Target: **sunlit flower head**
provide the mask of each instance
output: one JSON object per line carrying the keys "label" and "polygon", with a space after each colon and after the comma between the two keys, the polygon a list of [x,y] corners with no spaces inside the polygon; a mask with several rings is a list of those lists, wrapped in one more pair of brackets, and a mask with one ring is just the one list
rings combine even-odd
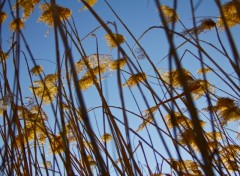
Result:
{"label": "sunlit flower head", "polygon": [[44,81],[46,85],[50,85],[55,84],[58,78],[58,74],[54,73],[55,74],[49,74],[45,76]]}
{"label": "sunlit flower head", "polygon": [[108,142],[112,139],[112,135],[107,133],[105,134],[101,137],[101,140],[104,142]]}
{"label": "sunlit flower head", "polygon": [[138,132],[142,130],[153,121],[153,116],[149,116],[145,119],[144,120],[141,124],[140,124],[136,130],[136,132]]}
{"label": "sunlit flower head", "polygon": [[233,107],[229,108],[228,108],[219,112],[219,115],[221,119],[222,124],[225,125],[227,124],[227,122],[235,121],[240,120],[240,108],[236,106]]}
{"label": "sunlit flower head", "polygon": [[236,105],[234,100],[231,99],[226,97],[220,97],[217,102],[216,106],[215,107],[216,111],[217,111],[221,121],[222,125],[226,125],[227,123],[228,122],[240,120],[240,110],[239,106]]}
{"label": "sunlit flower head", "polygon": [[61,136],[59,135],[55,135],[57,136],[53,136],[51,137],[49,143],[50,141],[50,145],[51,149],[50,147],[50,152],[48,153],[58,154],[62,152],[63,152],[64,148],[64,144]]}
{"label": "sunlit flower head", "polygon": [[50,26],[51,28],[54,24],[54,11],[56,10],[59,15],[59,20],[62,21],[70,18],[71,16],[71,10],[67,8],[56,5],[56,8],[52,7],[52,5],[47,3],[45,4],[43,4],[38,7],[43,11],[43,12],[41,16],[39,17],[38,21],[43,22]]}
{"label": "sunlit flower head", "polygon": [[191,160],[186,160],[178,161],[173,159],[171,160],[170,161],[171,167],[175,170],[181,173],[186,176],[203,176],[202,172],[199,169],[199,165],[195,162]]}
{"label": "sunlit flower head", "polygon": [[163,80],[167,82],[166,83],[172,86],[173,87],[182,87],[182,82],[181,84],[180,77],[183,76],[181,77],[187,81],[185,82],[189,82],[194,80],[189,71],[184,69],[181,69],[182,73],[182,75],[180,74],[180,70],[175,70],[168,72],[164,72],[162,78],[163,76]]}
{"label": "sunlit flower head", "polygon": [[5,110],[7,110],[8,103],[5,102],[4,99],[0,99],[0,115],[2,115]]}
{"label": "sunlit flower head", "polygon": [[[165,118],[168,128],[179,127],[185,129],[189,128],[193,128],[192,120],[180,113],[176,112],[175,112],[171,114],[167,114],[165,117]],[[206,122],[205,122],[201,120],[200,119],[200,124],[203,128],[205,126]]]}
{"label": "sunlit flower head", "polygon": [[142,82],[147,79],[147,77],[145,73],[139,73],[131,75],[129,79],[121,86],[125,87],[126,86],[133,87],[140,83],[141,82]]}
{"label": "sunlit flower head", "polygon": [[99,54],[93,54],[88,56],[84,59],[82,59],[76,62],[75,65],[76,72],[79,73],[83,71],[84,69],[88,69],[86,64],[89,64],[87,65],[93,69],[94,68],[100,67],[99,66],[103,68],[107,68],[112,61],[112,57],[111,55]]}
{"label": "sunlit flower head", "polygon": [[197,70],[198,75],[199,74],[201,74],[206,73],[204,74],[211,72],[213,70],[210,68],[201,68]]}
{"label": "sunlit flower head", "polygon": [[222,161],[226,166],[228,170],[235,171],[239,171],[239,167],[240,168],[238,164],[239,153],[240,151],[239,145],[229,144],[231,145],[229,145],[222,147],[222,148],[219,153],[220,153],[220,156]]}
{"label": "sunlit flower head", "polygon": [[5,62],[8,58],[9,57],[8,53],[6,53],[1,50],[0,51],[0,63],[1,63]]}
{"label": "sunlit flower head", "polygon": [[[23,9],[23,18],[27,19],[31,14],[33,11],[36,5],[37,4],[41,1],[39,0],[19,0],[18,3],[19,7]],[[16,8],[16,5],[14,5],[14,8]]]}
{"label": "sunlit flower head", "polygon": [[40,74],[43,70],[43,68],[39,65],[37,65],[31,69],[31,73],[34,75],[40,75]]}
{"label": "sunlit flower head", "polygon": [[185,35],[192,35],[196,34],[199,35],[200,33],[208,31],[214,28],[215,24],[215,22],[211,19],[204,19],[202,20],[200,25],[192,28],[190,29],[185,30],[183,33]]}
{"label": "sunlit flower head", "polygon": [[214,132],[216,133],[212,132],[207,132],[209,133],[205,133],[205,136],[208,141],[215,140],[220,141],[218,140],[222,140],[222,134],[219,132]]}
{"label": "sunlit flower head", "polygon": [[0,12],[0,24],[1,24],[6,20],[7,16],[8,15],[4,12]]}
{"label": "sunlit flower head", "polygon": [[175,10],[167,6],[161,5],[163,6],[160,6],[159,10],[161,10],[164,16],[167,23],[177,22],[179,19],[179,17]]}
{"label": "sunlit flower head", "polygon": [[[99,66],[98,66],[92,69],[92,73],[96,76],[98,76],[100,73],[100,75],[105,72],[107,71],[107,65],[101,65]],[[90,70],[88,70],[83,77],[87,77],[92,75],[91,74]]]}
{"label": "sunlit flower head", "polygon": [[147,119],[155,113],[158,109],[159,105],[155,105],[157,106],[150,107],[150,108],[143,111],[143,118],[146,119]]}
{"label": "sunlit flower head", "polygon": [[193,80],[188,82],[188,86],[190,90],[193,95],[193,99],[198,99],[203,96],[203,95],[208,93],[213,94],[214,92],[214,86],[213,86],[206,80]]}
{"label": "sunlit flower head", "polygon": [[14,19],[14,20],[10,22],[9,26],[12,31],[20,30],[20,29],[24,28],[24,23],[22,19],[18,18]]}
{"label": "sunlit flower head", "polygon": [[194,131],[192,128],[187,128],[189,129],[185,129],[182,133],[179,133],[178,138],[179,143],[180,143],[185,146],[188,146],[197,152],[199,151],[198,144],[197,146],[196,137]]}
{"label": "sunlit flower head", "polygon": [[[92,7],[97,3],[97,0],[85,0],[86,4],[87,2],[89,6]],[[79,11],[86,10],[89,8],[86,6],[85,6]],[[81,1],[83,0],[78,0]]]}
{"label": "sunlit flower head", "polygon": [[142,130],[149,124],[152,122],[154,117],[153,116],[156,111],[157,111],[159,106],[157,105],[152,107],[151,107],[145,110],[145,112],[144,110],[142,114],[143,116],[143,121],[138,127],[136,130],[136,132],[138,132]]}
{"label": "sunlit flower head", "polygon": [[97,81],[96,77],[94,78],[93,78],[90,76],[86,77],[84,77],[80,79],[78,83],[79,83],[79,86],[81,90],[85,90],[89,88],[94,84],[94,80],[92,79],[95,79]]}
{"label": "sunlit flower head", "polygon": [[124,69],[122,68],[125,66],[126,62],[126,58],[121,58],[116,60],[115,60],[111,62],[110,63],[110,70]]}
{"label": "sunlit flower head", "polygon": [[54,100],[57,93],[58,89],[57,87],[53,85],[51,86],[46,86],[42,85],[42,86],[29,87],[32,92],[39,98],[43,101],[43,104],[47,104],[52,102]]}
{"label": "sunlit flower head", "polygon": [[109,35],[111,34],[107,34],[106,33],[105,38],[107,42],[107,44],[110,48],[111,49],[115,48],[116,47],[125,42],[125,37],[123,35],[119,34],[115,34]]}
{"label": "sunlit flower head", "polygon": [[82,165],[86,165],[86,164],[90,166],[91,167],[95,166],[96,164],[96,162],[91,155],[87,155],[87,158],[84,160],[80,160],[80,162]]}
{"label": "sunlit flower head", "polygon": [[218,98],[218,100],[216,106],[217,110],[221,111],[222,110],[226,110],[224,109],[230,108],[235,106],[234,100],[230,98],[226,97],[222,97]]}
{"label": "sunlit flower head", "polygon": [[238,1],[230,1],[228,2],[221,7],[223,14],[223,16],[219,18],[217,22],[217,26],[222,29],[226,28],[225,27],[224,22],[225,20],[227,27],[231,28],[232,27],[238,24],[240,24],[240,17],[239,12],[240,11],[236,10],[240,8],[240,2]]}

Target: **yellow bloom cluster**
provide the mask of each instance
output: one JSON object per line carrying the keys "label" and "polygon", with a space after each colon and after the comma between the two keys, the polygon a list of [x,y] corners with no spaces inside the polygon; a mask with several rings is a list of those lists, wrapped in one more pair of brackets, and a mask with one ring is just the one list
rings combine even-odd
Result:
{"label": "yellow bloom cluster", "polygon": [[20,29],[24,28],[24,23],[22,19],[18,18],[14,19],[14,20],[10,22],[9,26],[12,31],[20,30]]}
{"label": "yellow bloom cluster", "polygon": [[107,143],[108,142],[112,139],[112,135],[111,134],[105,133],[101,138],[102,141]]}
{"label": "yellow bloom cluster", "polygon": [[97,82],[97,78],[95,78],[97,77],[93,78],[90,76],[86,76],[88,77],[84,77],[80,79],[78,83],[79,83],[79,86],[81,90],[84,90],[89,88],[94,84],[94,80],[93,80],[94,78]]}
{"label": "yellow bloom cluster", "polygon": [[149,124],[153,121],[153,116],[149,115],[145,120],[144,118],[144,121],[140,124],[136,130],[136,132],[138,132],[142,130]]}
{"label": "yellow bloom cluster", "polygon": [[139,73],[131,75],[131,77],[122,85],[123,87],[126,86],[133,87],[137,85],[139,83],[147,79],[147,77],[145,73]]}
{"label": "yellow bloom cluster", "polygon": [[229,98],[224,97],[220,97],[217,102],[215,109],[216,109],[220,118],[222,124],[224,125],[228,124],[226,123],[232,121],[240,120],[240,110],[239,106],[235,105],[234,100],[233,100]]}
{"label": "yellow bloom cluster", "polygon": [[18,113],[18,118],[24,120],[25,122],[25,124],[21,133],[22,133],[20,136],[20,134],[15,137],[15,141],[14,146],[18,148],[21,148],[22,144],[26,144],[32,141],[33,140],[37,140],[38,144],[44,145],[46,141],[46,133],[47,133],[44,127],[45,126],[44,121],[47,120],[47,117],[45,113],[42,109],[37,106],[34,106],[29,109],[26,109],[28,108],[21,106],[17,106],[16,109]]}
{"label": "yellow bloom cluster", "polygon": [[49,142],[50,142],[50,147],[51,145],[50,152],[50,153],[57,154],[58,154],[64,151],[64,144],[61,136],[59,135],[52,135]]}
{"label": "yellow bloom cluster", "polygon": [[149,124],[153,121],[153,116],[155,112],[158,108],[160,106],[156,105],[158,106],[154,106],[148,109],[143,112],[143,119],[144,119],[143,121],[138,127],[136,131],[137,132],[141,131],[142,130]]}
{"label": "yellow bloom cluster", "polygon": [[4,12],[0,12],[0,24],[1,24],[6,20],[7,16],[8,15]]}
{"label": "yellow bloom cluster", "polygon": [[[87,160],[81,160],[80,162],[83,166],[87,164],[92,167],[93,166],[97,165],[96,164],[96,162],[91,155],[87,155]],[[87,162],[87,163],[86,164],[86,162]]]}
{"label": "yellow bloom cluster", "polygon": [[[126,58],[122,58],[115,60],[112,59],[111,56],[107,55],[98,55],[94,54],[89,56],[84,59],[82,59],[75,63],[76,72],[79,73],[83,71],[84,70],[86,70],[82,77],[79,81],[79,85],[81,90],[84,90],[90,88],[94,83],[94,79],[97,81],[97,77],[99,76],[100,73],[100,77],[104,78],[105,77],[101,75],[108,71],[112,71],[117,69],[121,69],[125,66],[126,62]],[[93,79],[91,73],[92,72],[94,76],[95,77]],[[86,64],[89,64],[87,65],[91,68],[88,68]]]}
{"label": "yellow bloom cluster", "polygon": [[123,35],[119,34],[115,34],[109,35],[111,34],[107,34],[106,33],[105,38],[107,42],[107,44],[110,48],[111,49],[115,48],[116,47],[125,42],[125,37]]}
{"label": "yellow bloom cluster", "polygon": [[182,84],[180,80],[181,76],[186,82],[189,90],[193,95],[193,99],[198,99],[206,93],[213,93],[214,91],[214,86],[213,86],[206,80],[195,80],[192,76],[190,72],[184,69],[181,69],[182,73],[182,75],[180,74],[180,70],[174,70],[170,72],[167,72],[163,73],[163,79],[165,82],[173,87],[182,87]]}
{"label": "yellow bloom cluster", "polygon": [[190,90],[193,95],[193,99],[198,99],[204,95],[204,94],[208,93],[213,94],[214,92],[214,86],[213,86],[206,80],[193,80],[188,82],[188,86]]}
{"label": "yellow bloom cluster", "polygon": [[191,160],[185,160],[181,161],[173,160],[173,158],[170,162],[172,167],[173,168],[177,171],[182,173],[184,175],[199,176],[203,176],[202,172],[199,169],[199,167],[197,163]]}
{"label": "yellow bloom cluster", "polygon": [[39,80],[40,81],[36,81],[33,83],[37,86],[29,87],[32,92],[39,98],[43,101],[44,104],[47,104],[51,102],[55,99],[55,95],[57,94],[58,89],[56,85],[56,82],[58,78],[58,75],[56,74],[48,74],[50,75],[46,75],[43,81]]}
{"label": "yellow bloom cluster", "polygon": [[54,12],[58,12],[57,13],[59,16],[59,20],[62,21],[67,19],[71,17],[71,10],[67,8],[66,8],[56,5],[56,7],[53,7],[51,4],[47,3],[45,4],[43,4],[39,6],[40,8],[43,12],[41,16],[39,17],[38,21],[43,22],[50,26],[51,28],[54,24],[54,19],[55,15]]}
{"label": "yellow bloom cluster", "polygon": [[[18,0],[18,3],[19,7],[23,9],[23,18],[27,19],[33,11],[36,5],[37,4],[41,1],[39,0]],[[14,9],[16,6],[15,4]]]}
{"label": "yellow bloom cluster", "polygon": [[40,75],[40,74],[43,70],[43,68],[39,65],[34,66],[31,70],[31,73],[34,75]]}
{"label": "yellow bloom cluster", "polygon": [[[96,76],[98,76],[98,75],[103,73],[107,71],[107,65],[102,65],[98,66],[92,69],[93,74]],[[90,71],[91,70],[88,70],[83,77],[87,77],[91,76]]]}
{"label": "yellow bloom cluster", "polygon": [[[85,0],[86,4],[87,2],[90,7],[94,6],[97,2],[97,0]],[[84,10],[88,9],[87,6],[85,6],[80,10]]]}
{"label": "yellow bloom cluster", "polygon": [[217,22],[217,26],[222,29],[226,28],[225,27],[224,24],[224,20],[226,22],[227,26],[228,27],[230,28],[240,23],[240,17],[239,10],[236,10],[240,8],[240,2],[238,1],[230,1],[228,2],[221,7],[223,14],[223,16],[218,18],[220,19]]}
{"label": "yellow bloom cluster", "polygon": [[126,62],[126,59],[125,58],[122,58],[115,60],[111,62],[109,68],[110,66],[110,70],[114,70],[121,69],[125,66]]}
{"label": "yellow bloom cluster", "polygon": [[6,53],[1,50],[0,51],[0,63],[1,63],[5,62],[8,58],[9,54],[8,56],[8,53]]}
{"label": "yellow bloom cluster", "polygon": [[215,24],[215,22],[211,19],[204,19],[202,20],[200,25],[190,29],[185,30],[183,33],[185,35],[192,35],[197,34],[197,35],[203,32],[208,31],[214,28]]}
{"label": "yellow bloom cluster", "polygon": [[220,155],[223,162],[226,166],[228,170],[235,171],[239,171],[240,168],[238,163],[239,163],[237,159],[238,157],[239,159],[239,155],[240,149],[238,145],[229,145],[222,147],[222,149],[220,151]]}
{"label": "yellow bloom cluster", "polygon": [[75,63],[75,68],[77,73],[79,73],[83,71],[85,69],[87,69],[86,63],[86,61],[89,66],[89,67],[93,68],[100,67],[98,66],[103,67],[108,67],[108,65],[112,63],[112,59],[110,55],[97,54],[93,54],[88,56],[84,59],[86,60],[82,59]]}
{"label": "yellow bloom cluster", "polygon": [[[189,128],[193,128],[192,120],[178,112],[174,112],[171,114],[167,114],[165,117],[165,118],[168,128],[179,127],[185,129]],[[200,124],[202,127],[205,126],[206,122],[205,122],[201,120],[200,119]]]}
{"label": "yellow bloom cluster", "polygon": [[179,17],[175,10],[167,6],[161,5],[159,10],[160,10],[162,11],[164,16],[167,23],[177,22],[179,19]]}
{"label": "yellow bloom cluster", "polygon": [[204,74],[211,72],[213,70],[210,68],[202,68],[198,69],[197,73],[200,74],[206,73]]}
{"label": "yellow bloom cluster", "polygon": [[193,81],[194,80],[189,71],[184,69],[181,69],[182,73],[182,75],[180,75],[180,70],[175,70],[168,72],[163,73],[163,79],[166,83],[170,85],[171,83],[172,87],[182,87],[182,84],[180,80],[180,76],[182,76],[186,81],[187,82]]}

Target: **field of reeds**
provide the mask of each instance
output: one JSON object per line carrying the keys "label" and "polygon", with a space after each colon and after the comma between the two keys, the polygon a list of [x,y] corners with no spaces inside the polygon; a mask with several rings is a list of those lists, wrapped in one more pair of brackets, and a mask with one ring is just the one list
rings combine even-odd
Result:
{"label": "field of reeds", "polygon": [[[240,175],[240,106],[240,73],[239,40],[240,4],[239,0],[231,0],[227,1],[213,0],[215,16],[199,16],[197,9],[205,2],[201,1],[186,0],[189,24],[182,18],[180,4],[184,0],[174,0],[166,5],[161,0],[145,1],[146,7],[154,7],[154,13],[158,23],[142,30],[140,35],[135,33],[134,29],[128,27],[128,21],[123,20],[118,8],[109,0],[81,0],[75,2],[81,11],[76,15],[71,6],[61,6],[62,1],[20,0],[15,1],[0,0],[0,170],[0,175],[5,176],[48,176],[52,175],[105,176],[119,175],[140,176],[180,175],[185,176]],[[96,10],[98,3],[110,12],[112,21],[102,17],[103,13]],[[144,42],[148,39],[161,41],[159,45],[151,48]],[[87,19],[79,26],[78,18],[84,19],[88,12],[94,22]],[[48,49],[45,54],[49,54],[49,58],[39,58],[43,47]],[[89,30],[82,32],[84,25],[97,24]],[[42,35],[49,45],[41,44],[38,34]],[[36,27],[34,31],[27,30],[38,23],[46,28]]]}

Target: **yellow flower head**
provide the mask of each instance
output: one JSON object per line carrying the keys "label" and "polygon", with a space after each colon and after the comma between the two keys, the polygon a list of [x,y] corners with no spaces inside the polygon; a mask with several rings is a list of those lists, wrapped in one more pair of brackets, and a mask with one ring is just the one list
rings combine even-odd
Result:
{"label": "yellow flower head", "polygon": [[204,95],[205,93],[209,93],[213,94],[214,92],[214,86],[213,86],[206,80],[193,80],[188,82],[188,86],[190,90],[193,95],[193,99],[198,99]]}
{"label": "yellow flower head", "polygon": [[228,2],[221,7],[223,14],[223,16],[218,18],[220,19],[217,22],[217,26],[222,29],[226,28],[225,27],[224,25],[224,21],[226,22],[227,26],[228,27],[230,28],[238,24],[240,24],[240,16],[237,9],[239,9],[240,7],[240,2],[239,2],[232,1]]}
{"label": "yellow flower head", "polygon": [[7,59],[9,55],[7,54],[9,53],[4,53],[1,49],[0,51],[0,63],[3,62],[5,62]]}
{"label": "yellow flower head", "polygon": [[190,29],[185,30],[183,33],[185,35],[192,35],[197,34],[197,35],[203,32],[211,30],[213,27],[214,29],[215,23],[212,19],[204,19],[202,20],[200,25]]}
{"label": "yellow flower head", "polygon": [[[99,66],[98,66],[92,69],[93,74],[96,76],[98,76],[98,75],[103,73],[107,71],[107,66],[105,65],[101,65]],[[91,70],[88,70],[83,77],[87,77],[91,76],[90,71]]]}
{"label": "yellow flower head", "polygon": [[181,172],[182,174],[188,176],[186,175],[196,176],[194,175],[203,176],[202,172],[199,169],[199,167],[197,163],[191,160],[185,160],[179,161],[172,159],[170,162],[172,167],[177,171]]}
{"label": "yellow flower head", "polygon": [[216,106],[217,110],[221,111],[222,110],[226,110],[224,109],[230,108],[235,106],[234,100],[230,98],[226,97],[222,97],[218,98],[218,100]]}
{"label": "yellow flower head", "polygon": [[138,127],[136,130],[136,132],[138,132],[142,130],[153,121],[153,117],[150,113],[147,117],[144,116],[145,119],[144,120]]}
{"label": "yellow flower head", "polygon": [[1,24],[6,20],[7,16],[8,15],[4,12],[0,12],[0,24]]}
{"label": "yellow flower head", "polygon": [[160,9],[162,12],[164,16],[167,23],[176,22],[179,20],[179,17],[175,10],[167,6],[161,6]]}
{"label": "yellow flower head", "polygon": [[181,133],[179,133],[178,138],[179,143],[180,143],[185,146],[189,146],[196,151],[199,151],[198,144],[197,146],[196,140],[196,136],[194,134],[194,130],[191,128],[189,128],[187,129]]}
{"label": "yellow flower head", "polygon": [[182,69],[181,68],[182,74],[183,75],[180,75],[180,70],[175,70],[168,72],[163,73],[163,80],[167,82],[167,84],[169,84],[170,86],[170,84],[174,87],[182,87],[182,82],[181,84],[180,78],[181,76],[187,81],[185,82],[189,82],[193,80],[193,79],[190,72],[188,70]]}
{"label": "yellow flower head", "polygon": [[198,69],[197,73],[200,74],[206,73],[204,74],[211,72],[213,70],[210,68],[202,68]]}
{"label": "yellow flower head", "polygon": [[216,105],[215,108],[217,111],[221,121],[222,125],[226,125],[227,123],[227,122],[240,120],[240,110],[239,106],[235,105],[235,104],[234,100],[226,97],[220,97],[218,100]]}
{"label": "yellow flower head", "polygon": [[[85,0],[86,4],[87,2],[89,6],[92,7],[96,4],[97,0]],[[87,6],[85,6],[79,11],[86,10],[88,9]],[[81,1],[82,0],[80,0],[80,1]]]}
{"label": "yellow flower head", "polygon": [[57,154],[63,152],[64,148],[62,137],[59,135],[55,136],[52,136],[50,141],[51,145],[50,144],[51,148],[50,153]]}
{"label": "yellow flower head", "polygon": [[[79,80],[79,86],[81,90],[84,90],[90,88],[94,83],[94,81],[92,77],[90,76],[86,77],[84,77]],[[96,78],[97,77],[93,78],[96,79]]]}
{"label": "yellow flower head", "polygon": [[106,40],[109,47],[112,49],[125,42],[125,37],[123,35],[119,34],[112,34],[112,37],[110,34],[106,34],[105,37]]}
{"label": "yellow flower head", "polygon": [[31,69],[31,73],[34,75],[39,75],[43,70],[43,68],[39,65],[37,65]]}
{"label": "yellow flower head", "polygon": [[128,85],[129,87],[133,87],[137,85],[139,83],[147,79],[147,77],[145,73],[138,73],[133,75],[122,85],[123,87]]}
{"label": "yellow flower head", "polygon": [[[23,18],[27,19],[33,11],[36,5],[37,4],[38,4],[40,0],[19,0],[18,3],[19,7],[23,9]],[[16,8],[16,5],[13,7]]]}
{"label": "yellow flower head", "polygon": [[114,70],[121,69],[124,67],[127,62],[126,63],[126,58],[122,58],[115,60],[111,62],[109,68],[110,66],[110,70]]}
{"label": "yellow flower head", "polygon": [[[80,163],[83,165],[87,164],[92,167],[93,166],[97,165],[96,164],[96,160],[95,162],[93,158],[91,155],[87,155],[87,160],[80,160]],[[86,162],[87,162],[87,163],[86,164]]]}
{"label": "yellow flower head", "polygon": [[70,18],[71,16],[71,10],[67,8],[66,8],[56,5],[56,9],[49,4],[47,3],[48,4],[43,4],[39,7],[43,12],[41,16],[39,17],[38,21],[43,22],[50,26],[51,28],[54,24],[54,11],[56,10],[59,16],[60,21],[62,21]]}
{"label": "yellow flower head", "polygon": [[24,23],[22,19],[18,18],[14,19],[9,25],[10,29],[13,31],[19,30],[23,28],[24,28]]}
{"label": "yellow flower head", "polygon": [[107,133],[105,134],[101,137],[101,140],[104,142],[108,142],[112,139],[112,135]]}

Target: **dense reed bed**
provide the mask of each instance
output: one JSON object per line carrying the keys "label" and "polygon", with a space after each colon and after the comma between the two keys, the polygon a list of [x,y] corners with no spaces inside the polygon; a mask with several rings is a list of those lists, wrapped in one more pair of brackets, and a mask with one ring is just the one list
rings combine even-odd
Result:
{"label": "dense reed bed", "polygon": [[[218,0],[214,1],[217,16],[197,16],[197,7],[201,5],[202,1],[197,4],[192,0],[187,1],[191,24],[186,24],[179,11],[179,4],[183,1],[173,0],[171,7],[158,0],[149,2],[155,7],[158,24],[144,29],[141,34],[136,35],[134,29],[130,29],[121,16],[108,0],[82,0],[76,3],[80,8],[78,15],[74,15],[71,7],[63,7],[59,1],[21,0],[16,1],[0,0],[0,15],[1,36],[0,51],[0,175],[40,175],[79,175],[84,176],[99,175],[103,176],[112,175],[144,175],[149,176],[172,175],[194,176],[209,175],[240,175],[240,136],[239,127],[240,111],[239,104],[240,100],[239,81],[240,76],[239,41],[240,5],[238,0],[222,3]],[[40,59],[37,47],[41,48],[41,41],[28,38],[27,28],[37,22],[32,19],[34,15],[38,15],[37,19],[40,24],[49,28],[46,38],[49,42],[48,52],[53,54],[51,59]],[[87,11],[98,25],[83,34],[76,21]],[[160,50],[165,45],[165,56],[159,56],[144,43],[145,39],[154,35],[156,30],[160,35],[153,38],[162,42],[162,46],[155,47]],[[94,8],[99,3],[110,11],[115,21],[107,21]],[[2,32],[9,27],[9,38],[5,41],[7,34]],[[212,33],[209,39],[203,36]],[[85,21],[86,25],[92,21]]]}

